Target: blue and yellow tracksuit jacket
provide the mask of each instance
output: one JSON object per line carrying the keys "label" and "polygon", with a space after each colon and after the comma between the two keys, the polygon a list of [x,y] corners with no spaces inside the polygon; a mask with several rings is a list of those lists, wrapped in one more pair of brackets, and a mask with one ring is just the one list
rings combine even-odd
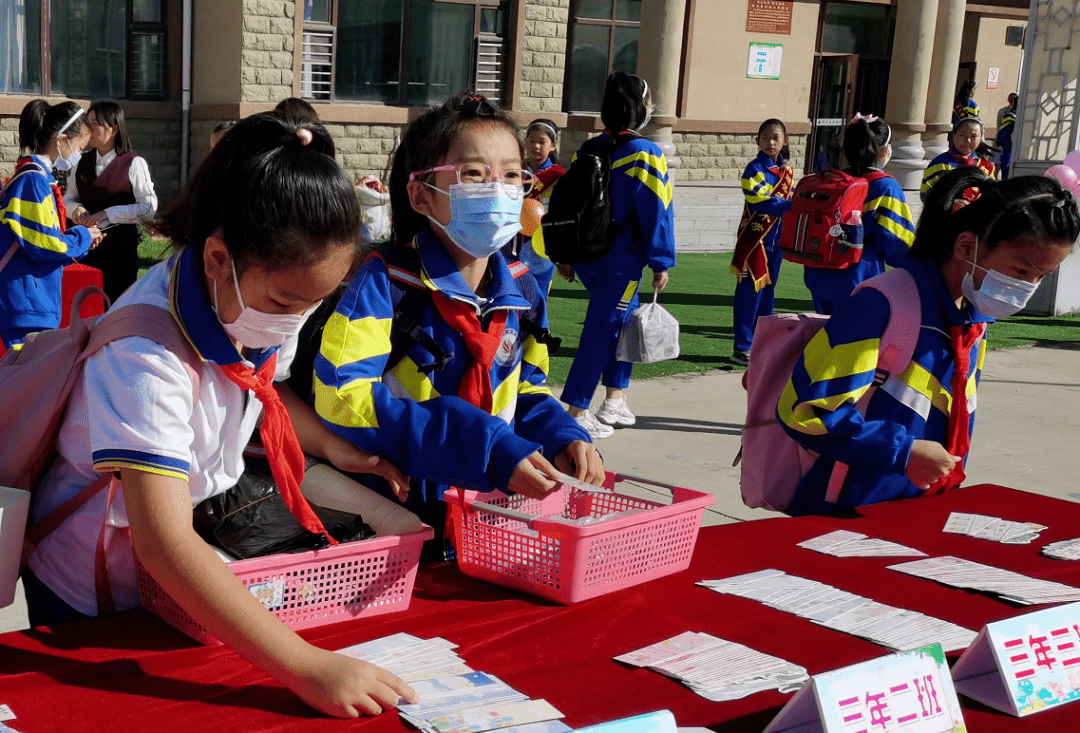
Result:
{"label": "blue and yellow tracksuit jacket", "polygon": [[[903,192],[895,178],[887,176],[868,181],[868,192],[863,208],[864,249],[860,261],[850,267],[838,270],[807,267],[804,273],[805,284],[813,292],[822,291],[850,293],[859,283],[884,272],[886,263],[893,267],[900,266],[907,257],[907,252],[914,240],[915,226]],[[850,175],[856,175],[851,168],[844,170]]]}
{"label": "blue and yellow tracksuit jacket", "polygon": [[[415,242],[421,264],[420,276],[372,257],[360,269],[325,326],[320,352],[314,362],[315,410],[332,431],[366,450],[395,462],[414,481],[406,506],[428,522],[442,509],[433,505],[450,485],[477,490],[505,489],[517,464],[538,449],[550,460],[574,440],[590,441],[588,434],[566,413],[547,387],[548,348],[526,332],[520,319],[531,307],[500,252],[489,260],[490,282],[486,301],[480,301],[465,283],[445,247],[424,227]],[[475,306],[485,328],[496,310],[508,311],[503,341],[490,372],[494,403],[490,414],[456,396],[463,376],[472,362],[462,336],[446,324],[428,297],[414,319],[451,359],[443,369],[424,374],[416,366],[432,361],[432,356],[419,342],[409,343],[397,364],[390,364],[394,304],[391,276]],[[536,306],[541,327],[547,327],[544,299],[539,299]],[[390,495],[388,487],[372,477],[372,486]]]}
{"label": "blue and yellow tracksuit jacket", "polygon": [[43,330],[58,327],[61,321],[62,267],[85,255],[92,245],[89,230],[80,226],[62,232],[52,187],[51,162],[40,156],[33,156],[33,160],[47,173],[28,171],[14,177],[0,202],[0,259],[16,241],[20,248],[0,273],[0,331],[12,328],[39,328]]}
{"label": "blue and yellow tracksuit jacket", "polygon": [[[644,137],[636,136],[621,143],[614,151],[611,163],[611,199],[618,230],[612,248],[596,262],[574,263],[576,269],[639,280],[646,265],[655,272],[665,271],[676,265],[673,212],[673,189],[669,178],[666,159],[658,146]],[[595,140],[612,140],[607,131],[587,142],[582,147],[593,145]]]}
{"label": "blue and yellow tracksuit jacket", "polygon": [[1015,128],[1016,116],[1016,110],[1009,109],[1002,115],[1001,120],[996,132],[995,140],[995,144],[1003,148],[1003,152],[1011,152],[1012,142],[1012,135]]}
{"label": "blue and yellow tracksuit jacket", "polygon": [[[779,217],[791,209],[792,201],[773,196],[773,190],[779,180],[780,168],[786,163],[780,155],[774,163],[764,152],[759,152],[755,159],[748,164],[741,178],[742,191],[751,214],[759,213]],[[781,230],[780,221],[772,226],[763,243],[766,249],[774,248],[779,241]]]}
{"label": "blue and yellow tracksuit jacket", "polygon": [[973,152],[965,157],[957,151],[950,145],[948,150],[933,159],[925,170],[920,192],[920,199],[925,202],[933,185],[941,176],[962,165],[977,167],[983,170],[990,178],[994,177],[995,167],[993,163],[981,159]]}
{"label": "blue and yellow tracksuit jacket", "polygon": [[[990,321],[968,304],[963,311],[957,308],[938,267],[930,261],[910,259],[903,265],[915,279],[921,298],[921,329],[912,362],[897,378],[890,379],[873,394],[863,418],[854,406],[874,381],[880,339],[889,320],[889,303],[883,293],[865,288],[848,299],[807,345],[777,406],[778,420],[790,436],[820,456],[798,486],[789,511],[794,515],[823,514],[845,508],[922,495],[922,491],[904,475],[915,438],[945,443],[952,398],[950,393],[954,360],[949,330],[954,324],[967,326]],[[966,398],[971,416],[969,434],[974,425],[976,386],[982,370],[986,341],[982,338],[972,348]],[[835,460],[851,466],[836,505],[827,503],[824,499]]]}

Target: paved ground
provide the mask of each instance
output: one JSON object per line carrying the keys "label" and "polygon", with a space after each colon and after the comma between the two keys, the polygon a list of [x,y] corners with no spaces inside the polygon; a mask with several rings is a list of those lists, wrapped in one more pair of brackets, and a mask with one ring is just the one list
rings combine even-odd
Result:
{"label": "paved ground", "polygon": [[[1073,501],[1080,499],[1080,343],[1063,348],[1020,348],[988,353],[979,392],[978,417],[968,469],[969,483],[988,482]],[[598,444],[608,468],[714,493],[718,502],[706,512],[705,524],[720,524],[775,516],[772,512],[746,508],[740,500],[738,470],[730,465],[738,451],[745,404],[740,372],[718,370],[701,374],[675,376],[634,382],[628,392],[629,405],[638,415],[637,427],[622,430]],[[19,604],[0,611],[0,632],[26,627],[26,618],[19,591]]]}

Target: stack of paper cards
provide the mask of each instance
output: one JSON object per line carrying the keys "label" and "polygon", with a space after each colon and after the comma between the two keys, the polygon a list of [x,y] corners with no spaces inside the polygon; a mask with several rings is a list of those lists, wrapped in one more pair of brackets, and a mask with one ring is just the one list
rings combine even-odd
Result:
{"label": "stack of paper cards", "polygon": [[724,701],[738,699],[763,690],[776,689],[783,693],[796,691],[809,677],[806,669],[785,660],[762,653],[748,647],[700,632],[685,632],[678,636],[614,658],[631,666],[645,667],[681,681],[701,696],[712,701]]}
{"label": "stack of paper cards", "polygon": [[845,530],[837,530],[797,544],[799,547],[838,557],[906,556],[926,556],[926,553],[889,541],[867,537],[866,535]]}
{"label": "stack of paper cards", "polygon": [[996,593],[1006,600],[1026,605],[1064,602],[1080,600],[1080,589],[1055,582],[1037,579],[1015,572],[951,556],[943,556],[893,565],[888,568],[948,585]]}
{"label": "stack of paper cards", "polygon": [[1027,544],[1036,539],[1041,531],[1048,528],[1044,525],[1026,522],[1017,522],[991,516],[952,512],[942,530],[947,533],[963,534],[1006,544]]}
{"label": "stack of paper cards", "polygon": [[545,700],[531,700],[496,677],[472,669],[453,650],[457,645],[443,638],[422,639],[403,632],[339,650],[341,654],[369,662],[396,674],[409,684],[420,697],[417,703],[401,702],[398,706],[400,716],[418,729],[435,733],[476,733],[498,729],[503,733],[565,733],[571,729],[558,720],[563,715]]}
{"label": "stack of paper cards", "polygon": [[1066,560],[1080,560],[1080,538],[1070,539],[1048,544],[1042,548],[1042,554],[1053,559]]}
{"label": "stack of paper cards", "polygon": [[790,575],[774,568],[756,572],[724,579],[703,581],[698,584],[718,592],[756,600],[779,610],[795,614],[832,629],[861,637],[894,650],[908,650],[939,643],[945,651],[965,649],[976,636],[976,632],[925,614],[886,605],[817,581]]}

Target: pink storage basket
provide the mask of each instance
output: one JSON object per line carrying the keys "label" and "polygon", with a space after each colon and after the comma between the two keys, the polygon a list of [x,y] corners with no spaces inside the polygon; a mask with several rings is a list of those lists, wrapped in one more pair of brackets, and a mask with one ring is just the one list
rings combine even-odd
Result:
{"label": "pink storage basket", "polygon": [[[604,491],[585,491],[564,486],[543,499],[452,489],[444,494],[453,522],[459,568],[469,575],[565,604],[578,602],[687,569],[691,558],[705,507],[715,502],[714,495],[608,471]],[[668,505],[614,493],[615,483],[628,480],[671,490],[673,502]],[[626,515],[584,524],[566,520],[597,519],[626,511]]]}
{"label": "pink storage basket", "polygon": [[[424,526],[421,530],[407,535],[379,537],[301,553],[274,555],[231,562],[228,566],[248,589],[277,617],[292,629],[299,630],[359,618],[407,610],[410,603],[423,542],[433,537],[432,527]],[[212,645],[220,643],[182,609],[142,567],[138,566],[138,586],[143,606],[176,628],[203,644]]]}

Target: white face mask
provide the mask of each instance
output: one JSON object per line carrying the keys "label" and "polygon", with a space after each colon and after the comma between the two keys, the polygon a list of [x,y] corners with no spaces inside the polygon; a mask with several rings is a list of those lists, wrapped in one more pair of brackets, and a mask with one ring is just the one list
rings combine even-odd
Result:
{"label": "white face mask", "polygon": [[[74,170],[77,166],[81,159],[81,152],[74,149],[70,143],[70,139],[66,140],[71,154],[65,157],[58,157],[54,164],[54,168],[58,171],[64,172]],[[58,145],[58,153],[59,151],[59,143]]]}
{"label": "white face mask", "polygon": [[[296,336],[301,330],[309,315],[318,307],[321,302],[315,304],[303,314],[270,314],[246,306],[244,302],[238,286],[238,280],[235,264],[231,262],[234,286],[241,313],[234,322],[222,324],[223,328],[230,337],[249,349],[263,349],[282,345],[287,338]],[[218,308],[217,280],[214,280],[214,309],[220,319]]]}
{"label": "white face mask", "polygon": [[995,319],[1008,317],[1022,310],[1040,284],[1017,279],[992,269],[983,268],[969,261],[973,269],[983,270],[987,273],[978,289],[974,286],[973,272],[966,273],[962,282],[962,292],[966,299],[972,303],[978,311],[984,315]]}

